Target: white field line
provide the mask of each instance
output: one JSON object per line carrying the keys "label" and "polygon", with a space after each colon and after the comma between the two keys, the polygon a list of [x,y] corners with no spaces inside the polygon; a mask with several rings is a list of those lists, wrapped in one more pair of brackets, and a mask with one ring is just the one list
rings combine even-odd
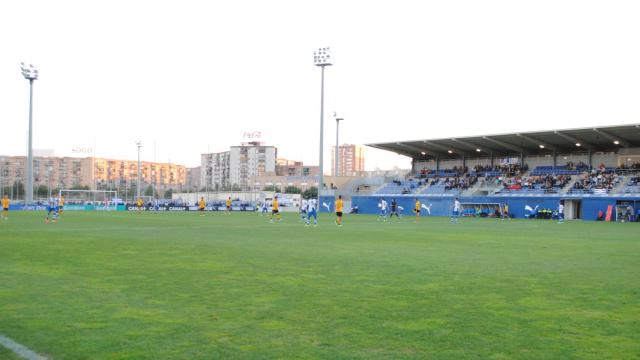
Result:
{"label": "white field line", "polygon": [[48,359],[38,354],[26,347],[0,334],[0,345],[2,345],[8,349],[12,351],[21,357],[28,360],[45,360]]}

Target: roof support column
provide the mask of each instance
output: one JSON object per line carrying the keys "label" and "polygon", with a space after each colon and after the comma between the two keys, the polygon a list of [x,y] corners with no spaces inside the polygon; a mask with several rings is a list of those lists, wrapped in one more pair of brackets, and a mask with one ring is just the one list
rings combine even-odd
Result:
{"label": "roof support column", "polygon": [[553,163],[554,169],[557,165],[557,157],[555,149],[553,152]]}
{"label": "roof support column", "polygon": [[590,148],[588,150],[588,159],[589,169],[590,171],[593,167],[592,160],[592,152]]}
{"label": "roof support column", "polygon": [[439,171],[440,169],[440,162],[439,155],[437,155],[436,158],[436,171]]}
{"label": "roof support column", "polygon": [[494,165],[494,156],[492,151],[490,154],[490,164],[492,168],[492,172],[493,171]]}

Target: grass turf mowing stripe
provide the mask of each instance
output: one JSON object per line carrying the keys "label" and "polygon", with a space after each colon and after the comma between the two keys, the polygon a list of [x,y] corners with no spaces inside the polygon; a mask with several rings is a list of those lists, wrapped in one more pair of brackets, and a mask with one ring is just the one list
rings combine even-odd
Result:
{"label": "grass turf mowing stripe", "polygon": [[12,351],[23,358],[29,360],[46,360],[46,358],[36,353],[30,349],[14,341],[13,340],[2,335],[0,335],[0,344]]}

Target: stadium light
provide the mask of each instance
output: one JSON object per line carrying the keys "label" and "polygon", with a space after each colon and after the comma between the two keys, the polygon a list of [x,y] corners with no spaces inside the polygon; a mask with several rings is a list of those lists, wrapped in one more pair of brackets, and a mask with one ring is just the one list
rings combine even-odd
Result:
{"label": "stadium light", "polygon": [[614,140],[613,142],[615,145],[619,145],[620,142],[618,140]]}
{"label": "stadium light", "polygon": [[50,165],[48,165],[47,168],[47,172],[48,190],[48,198],[51,199],[52,195],[52,189],[51,176],[53,169],[54,168]]}
{"label": "stadium light", "polygon": [[450,154],[451,154],[454,152],[451,150],[446,151]]}
{"label": "stadium light", "polygon": [[33,93],[33,81],[38,79],[39,71],[31,64],[27,65],[23,62],[21,62],[21,71],[25,79],[29,80],[30,86],[29,111],[29,120],[28,143],[27,175],[27,183],[25,201],[26,204],[33,202],[33,165],[32,142],[32,115]]}
{"label": "stadium light", "polygon": [[426,152],[422,151],[421,154],[422,155],[424,155],[422,156],[426,155]]}
{"label": "stadium light", "polygon": [[481,152],[481,149],[480,148],[476,148],[476,152]]}
{"label": "stadium light", "polygon": [[141,182],[140,184],[141,176],[141,165],[140,154],[140,150],[142,146],[142,142],[141,141],[137,141],[134,143],[136,143],[138,151],[137,180],[137,199],[140,199],[141,187]]}
{"label": "stadium light", "polygon": [[581,144],[579,143],[574,144],[578,147],[581,147]]}
{"label": "stadium light", "polygon": [[544,149],[546,147],[544,145],[540,144],[539,147],[540,149]]}
{"label": "stadium light", "polygon": [[[344,118],[339,118],[337,117],[335,118],[336,122],[336,139],[335,160],[335,177],[339,176],[339,147],[339,122],[344,120]],[[336,116],[335,112],[334,114],[334,118]]]}
{"label": "stadium light", "polygon": [[318,192],[317,197],[319,206],[321,202],[320,198],[323,185],[323,128],[324,106],[324,76],[325,66],[332,66],[332,57],[329,47],[320,48],[314,52],[314,65],[321,67],[321,93],[320,116],[320,123],[319,166],[319,171]]}

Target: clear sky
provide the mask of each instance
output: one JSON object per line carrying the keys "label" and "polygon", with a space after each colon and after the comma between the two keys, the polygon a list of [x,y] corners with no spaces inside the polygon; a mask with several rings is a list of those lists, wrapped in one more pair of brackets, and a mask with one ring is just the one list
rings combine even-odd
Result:
{"label": "clear sky", "polygon": [[[318,164],[320,69],[313,65],[313,50],[330,45],[336,64],[326,70],[325,167],[330,167],[330,145],[335,142],[334,110],[346,120],[341,124],[341,142],[362,143],[630,123],[640,123],[640,1],[512,1],[199,1],[56,1],[4,1],[0,2],[0,154],[26,154],[28,115],[28,82],[21,77],[19,65],[22,60],[37,65],[41,74],[35,85],[34,112],[34,149],[54,149],[57,155],[73,155],[72,148],[95,147],[97,156],[136,159],[135,140],[144,141],[142,159],[198,165],[201,152],[225,150],[241,141],[245,131],[261,131],[265,142],[277,146],[281,157]],[[409,167],[409,159],[369,148],[366,168]]]}

